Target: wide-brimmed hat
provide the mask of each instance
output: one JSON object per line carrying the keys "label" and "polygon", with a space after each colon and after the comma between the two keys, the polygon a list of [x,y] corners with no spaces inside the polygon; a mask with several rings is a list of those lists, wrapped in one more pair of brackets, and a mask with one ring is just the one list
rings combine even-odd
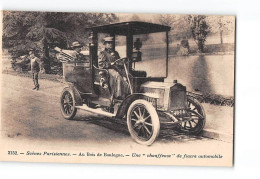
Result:
{"label": "wide-brimmed hat", "polygon": [[114,42],[114,37],[106,37],[103,39],[104,41],[103,45],[104,44],[107,42]]}
{"label": "wide-brimmed hat", "polygon": [[84,46],[82,45],[77,41],[76,41],[72,43],[72,48],[80,47]]}

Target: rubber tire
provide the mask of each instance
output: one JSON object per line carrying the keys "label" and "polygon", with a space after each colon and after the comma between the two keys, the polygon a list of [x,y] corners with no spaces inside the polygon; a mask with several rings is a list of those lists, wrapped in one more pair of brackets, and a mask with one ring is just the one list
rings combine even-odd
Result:
{"label": "rubber tire", "polygon": [[[75,116],[77,112],[77,108],[75,108],[75,100],[73,92],[71,88],[67,87],[65,88],[64,88],[61,94],[60,99],[60,110],[63,117],[68,120],[72,120]],[[69,92],[71,94],[73,102],[73,110],[71,114],[69,115],[68,115],[64,112],[62,104],[63,96],[65,92]]]}
{"label": "rubber tire", "polygon": [[201,119],[199,122],[200,123],[199,126],[196,126],[196,129],[192,131],[185,131],[186,133],[194,135],[197,135],[201,133],[205,125],[206,121],[206,115],[202,106],[198,100],[193,98],[189,96],[187,96],[187,101],[193,102],[193,105],[196,105],[197,109],[198,107],[200,112],[199,113],[204,117],[202,121]]}
{"label": "rubber tire", "polygon": [[[159,118],[157,112],[152,104],[147,101],[142,99],[137,99],[139,100],[135,100],[129,107],[127,113],[127,124],[129,132],[132,138],[138,143],[144,145],[148,145],[148,146],[154,143],[154,142],[158,136],[160,131],[160,123]],[[140,104],[144,106],[149,113],[151,117],[151,119],[153,126],[153,133],[150,139],[146,141],[147,140],[141,140],[135,133],[132,127],[130,118],[130,114],[132,110],[136,105],[140,105]]]}

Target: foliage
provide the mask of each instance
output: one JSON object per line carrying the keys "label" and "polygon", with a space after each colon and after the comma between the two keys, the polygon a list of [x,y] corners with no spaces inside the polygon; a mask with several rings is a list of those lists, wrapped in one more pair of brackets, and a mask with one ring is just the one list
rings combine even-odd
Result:
{"label": "foliage", "polygon": [[[145,21],[145,19],[141,19],[137,14],[133,14],[130,18],[129,21]],[[141,41],[144,42],[148,41],[150,38],[149,34],[141,34],[143,35],[139,35],[138,38],[140,38]]]}
{"label": "foliage", "polygon": [[[220,43],[223,43],[223,36],[234,32],[234,21],[233,17],[227,16],[212,16],[190,15],[180,15],[160,14],[149,16],[142,14],[135,14],[131,15],[127,14],[99,13],[74,13],[52,12],[37,12],[15,11],[3,11],[3,28],[2,43],[3,47],[9,50],[13,58],[28,54],[29,49],[32,48],[37,49],[40,53],[40,58],[44,61],[46,72],[49,72],[53,63],[52,55],[49,53],[53,47],[57,46],[61,48],[68,48],[73,41],[79,41],[82,45],[87,45],[89,41],[88,35],[85,30],[86,27],[108,24],[119,21],[143,21],[163,24],[164,25],[171,26],[171,30],[169,33],[169,42],[171,43],[178,40],[188,39],[193,38],[197,44],[200,52],[207,50],[209,48],[204,48],[206,39],[209,34],[219,34],[220,39]],[[153,36],[148,34],[140,36],[142,42],[153,43]],[[166,40],[164,36],[155,36],[156,39]],[[192,53],[195,48],[190,50],[190,53]]]}
{"label": "foliage", "polygon": [[187,39],[191,37],[191,32],[189,24],[187,20],[187,15],[179,15],[165,14],[161,14],[159,15],[155,15],[154,21],[155,23],[159,23],[163,25],[170,26],[171,28],[171,29],[169,33],[169,43],[174,43],[172,42],[177,41],[183,39]]}
{"label": "foliage", "polygon": [[176,20],[174,24],[174,28],[172,34],[173,38],[176,40],[187,39],[192,38],[191,29],[189,24],[187,20],[188,15],[176,15]]}
{"label": "foliage", "polygon": [[[203,36],[206,42],[206,37],[210,34],[219,34],[220,36],[220,42],[222,45],[223,41],[223,37],[224,35],[228,35],[234,33],[234,26],[235,20],[234,22],[234,17],[230,16],[210,16],[188,15],[177,15],[161,14],[159,15],[155,15],[154,21],[155,23],[159,23],[165,25],[171,26],[171,30],[169,34],[169,42],[178,41],[182,39],[187,39],[195,37],[195,39],[194,39],[197,43],[198,45],[198,38],[200,35],[197,36],[196,33],[202,34],[205,33]],[[197,21],[197,24],[193,22]]]}
{"label": "foliage", "polygon": [[210,32],[213,34],[219,33],[220,41],[221,44],[223,44],[223,37],[224,33],[225,35],[229,34],[234,33],[234,26],[235,24],[234,17],[230,16],[209,16],[207,17],[207,21],[208,23],[210,28]]}
{"label": "foliage", "polygon": [[160,14],[158,17],[158,19],[159,23],[166,26],[171,26],[172,28],[175,23],[176,19],[176,15],[166,14]]}
{"label": "foliage", "polygon": [[226,96],[214,94],[208,93],[204,94],[198,93],[187,92],[187,96],[188,95],[193,98],[197,99],[201,103],[209,103],[214,105],[227,106],[234,107],[235,102],[233,97],[229,96]]}
{"label": "foliage", "polygon": [[196,43],[197,43],[199,52],[204,52],[204,48],[206,39],[209,32],[209,27],[205,19],[206,19],[206,16],[202,15],[189,15],[187,19],[190,25],[192,36]]}
{"label": "foliage", "polygon": [[3,16],[3,48],[7,48],[11,52],[12,56],[17,57],[21,55],[28,54],[28,50],[32,48],[36,49],[41,52],[41,58],[45,64],[44,67],[47,73],[49,72],[51,63],[50,61],[49,50],[54,47],[57,46],[61,48],[68,48],[71,43],[76,40],[84,44],[83,42],[87,42],[88,38],[88,34],[86,34],[85,28],[87,27],[104,24],[108,24],[118,20],[117,16],[112,13],[74,13],[52,12],[37,12],[15,11],[4,11]]}
{"label": "foliage", "polygon": [[182,42],[181,43],[182,47],[189,49],[189,44],[188,40],[184,39],[180,41]]}
{"label": "foliage", "polygon": [[184,39],[182,40],[181,41],[181,45],[179,45],[179,49],[177,53],[177,55],[185,56],[189,55],[190,51],[189,43],[188,40]]}
{"label": "foliage", "polygon": [[[171,29],[168,35],[168,42],[171,43],[174,41],[172,34],[173,30],[174,32],[176,20],[176,15],[166,14],[160,14],[156,16],[155,21],[155,22],[166,26],[170,26],[171,28]],[[166,38],[164,38],[165,43],[166,42]]]}

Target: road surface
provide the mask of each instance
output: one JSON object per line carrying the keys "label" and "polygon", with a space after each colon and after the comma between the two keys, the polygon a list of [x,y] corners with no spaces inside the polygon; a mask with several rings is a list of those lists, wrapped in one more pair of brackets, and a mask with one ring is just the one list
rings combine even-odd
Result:
{"label": "road surface", "polygon": [[[232,142],[227,142],[201,137],[189,136],[177,134],[173,131],[168,131],[162,130],[159,137],[151,147],[143,146],[134,142],[127,131],[127,127],[124,123],[103,119],[85,111],[79,111],[74,120],[67,120],[63,119],[60,113],[59,100],[59,95],[63,87],[62,83],[40,80],[40,91],[32,90],[33,84],[31,79],[7,74],[3,74],[2,87],[2,109],[1,124],[2,136],[8,141],[14,144],[33,146],[36,148],[41,147],[50,148],[56,150],[74,150],[81,151],[86,149],[91,152],[96,151],[113,151],[128,152],[132,154],[132,152],[141,151],[144,153],[157,153],[161,151],[165,153],[187,153],[192,154],[196,153],[207,154],[217,154],[222,153],[226,159],[232,157]],[[191,160],[191,165],[193,164]]]}

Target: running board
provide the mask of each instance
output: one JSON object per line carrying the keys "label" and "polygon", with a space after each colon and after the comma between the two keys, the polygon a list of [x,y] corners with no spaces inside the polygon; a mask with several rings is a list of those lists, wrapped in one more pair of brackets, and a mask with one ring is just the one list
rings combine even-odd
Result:
{"label": "running board", "polygon": [[117,115],[104,111],[101,109],[100,108],[96,109],[91,108],[84,104],[82,105],[84,106],[74,106],[78,109],[81,109],[87,111],[101,115],[112,118],[113,117],[114,117]]}

